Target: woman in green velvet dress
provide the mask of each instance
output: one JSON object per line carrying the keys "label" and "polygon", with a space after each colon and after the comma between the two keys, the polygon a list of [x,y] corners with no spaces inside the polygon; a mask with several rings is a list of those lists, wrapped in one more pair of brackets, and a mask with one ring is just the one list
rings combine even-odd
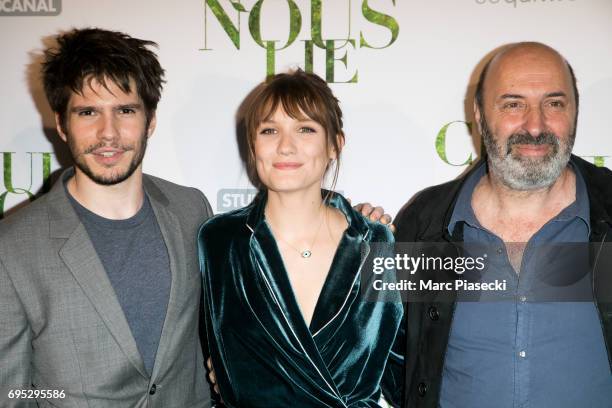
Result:
{"label": "woman in green velvet dress", "polygon": [[200,263],[203,279],[205,320],[210,357],[222,399],[228,407],[378,407],[382,384],[387,386],[390,395],[401,395],[402,357],[390,352],[399,329],[403,310],[401,302],[366,302],[359,277],[371,242],[393,242],[392,234],[386,226],[369,221],[352,208],[343,196],[322,189],[327,172],[334,168],[333,185],[337,177],[338,163],[345,139],[342,127],[342,115],[338,102],[325,82],[315,75],[299,71],[277,75],[254,91],[245,112],[247,168],[261,191],[251,204],[241,209],[214,217],[203,225],[198,236]]}

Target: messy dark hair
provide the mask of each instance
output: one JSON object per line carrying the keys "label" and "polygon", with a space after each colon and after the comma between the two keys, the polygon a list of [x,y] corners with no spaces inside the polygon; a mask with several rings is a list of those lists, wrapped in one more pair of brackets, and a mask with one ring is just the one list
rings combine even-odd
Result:
{"label": "messy dark hair", "polygon": [[154,114],[161,95],[164,73],[155,53],[146,47],[158,45],[154,42],[131,37],[125,33],[94,28],[84,29],[75,29],[57,36],[57,47],[52,47],[46,50],[42,69],[44,88],[49,103],[53,111],[59,114],[60,126],[64,128],[68,104],[72,93],[82,93],[83,87],[95,80],[106,88],[108,80],[112,81],[125,93],[131,92],[130,81],[134,81],[137,93],[143,102],[148,124]]}

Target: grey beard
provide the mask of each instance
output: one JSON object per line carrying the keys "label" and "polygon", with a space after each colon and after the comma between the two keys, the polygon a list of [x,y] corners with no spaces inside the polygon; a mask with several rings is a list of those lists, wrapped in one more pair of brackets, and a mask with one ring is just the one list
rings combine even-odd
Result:
{"label": "grey beard", "polygon": [[[544,132],[534,137],[528,133],[514,134],[510,136],[502,150],[483,117],[481,121],[482,136],[488,157],[489,169],[505,186],[513,190],[526,191],[541,189],[551,186],[559,177],[568,164],[575,139],[575,132],[571,133],[567,143],[560,143],[560,139],[550,132]],[[518,144],[526,144],[539,145],[548,144],[552,146],[552,150],[547,156],[538,159],[526,158],[512,154],[512,146]]]}

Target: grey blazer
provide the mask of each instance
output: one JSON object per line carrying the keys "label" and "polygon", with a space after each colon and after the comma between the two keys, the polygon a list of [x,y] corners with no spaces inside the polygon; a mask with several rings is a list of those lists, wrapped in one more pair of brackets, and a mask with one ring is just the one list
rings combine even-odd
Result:
{"label": "grey blazer", "polygon": [[[152,176],[144,176],[144,188],[148,195],[169,253],[172,282],[166,317],[151,378],[147,374],[135,342],[118,300],[86,231],[69,202],[63,183],[66,172],[48,193],[0,223],[0,407],[34,406],[73,407],[209,407],[211,402],[198,335],[199,307],[201,292],[201,280],[197,262],[196,235],[199,225],[213,213],[203,194],[196,189],[179,186]],[[10,389],[28,389],[32,386],[39,390],[63,390],[66,397],[54,399],[8,399]]]}

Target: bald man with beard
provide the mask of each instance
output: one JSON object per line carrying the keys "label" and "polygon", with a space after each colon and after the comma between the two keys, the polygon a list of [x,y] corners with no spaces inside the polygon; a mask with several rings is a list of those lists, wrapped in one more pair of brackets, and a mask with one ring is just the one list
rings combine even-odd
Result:
{"label": "bald man with beard", "polygon": [[490,247],[488,273],[507,281],[509,298],[505,301],[475,302],[459,301],[455,292],[449,299],[433,299],[407,304],[407,331],[405,407],[499,407],[612,407],[612,307],[602,283],[612,272],[602,267],[604,260],[592,258],[594,276],[585,276],[574,284],[588,287],[589,298],[565,301],[561,299],[543,300],[534,295],[534,289],[543,272],[537,249],[543,246],[583,244],[600,248],[612,239],[612,172],[605,168],[599,168],[571,154],[575,138],[579,99],[574,73],[568,62],[554,49],[539,43],[519,43],[503,47],[487,63],[478,82],[474,103],[475,118],[487,153],[467,174],[459,179],[425,190],[400,212],[396,220],[398,242],[444,242]]}

